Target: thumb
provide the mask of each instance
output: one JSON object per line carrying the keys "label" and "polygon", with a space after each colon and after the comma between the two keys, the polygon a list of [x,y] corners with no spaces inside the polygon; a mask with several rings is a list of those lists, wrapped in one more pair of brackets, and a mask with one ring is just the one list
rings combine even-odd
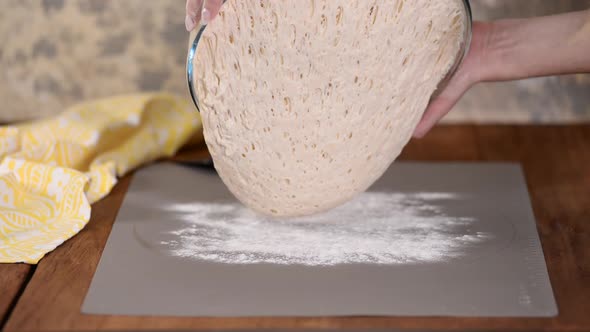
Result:
{"label": "thumb", "polygon": [[202,25],[206,25],[210,23],[218,14],[222,4],[223,4],[223,0],[204,0],[204,3],[201,15],[201,23]]}
{"label": "thumb", "polygon": [[197,23],[199,19],[202,8],[202,4],[203,0],[186,0],[186,13],[185,22],[186,30],[190,32],[195,28]]}

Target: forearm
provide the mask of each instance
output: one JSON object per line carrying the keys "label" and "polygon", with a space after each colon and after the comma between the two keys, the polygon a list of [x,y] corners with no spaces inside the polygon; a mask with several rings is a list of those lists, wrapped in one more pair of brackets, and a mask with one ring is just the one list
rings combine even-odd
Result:
{"label": "forearm", "polygon": [[485,81],[496,81],[520,79],[529,77],[546,76],[575,73],[590,72],[590,10],[559,15],[529,19],[503,20],[491,23],[481,59],[480,80]]}

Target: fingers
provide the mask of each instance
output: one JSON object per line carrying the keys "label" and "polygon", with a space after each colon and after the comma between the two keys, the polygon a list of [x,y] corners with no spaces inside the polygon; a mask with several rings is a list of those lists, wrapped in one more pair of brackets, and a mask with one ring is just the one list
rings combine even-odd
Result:
{"label": "fingers", "polygon": [[202,8],[203,0],[186,0],[186,11],[185,24],[187,31],[191,32],[196,26],[198,21],[200,20],[200,16]]}
{"label": "fingers", "polygon": [[455,105],[464,94],[475,82],[471,80],[468,70],[469,67],[464,67],[458,71],[442,93],[431,101],[422,118],[414,132],[414,138],[421,138],[427,134]]}
{"label": "fingers", "polygon": [[431,101],[424,114],[421,120],[415,129],[413,137],[417,138],[421,138],[427,134],[456,104],[460,99],[473,85],[482,80],[480,69],[482,66],[482,48],[480,40],[482,39],[481,32],[475,36],[474,43],[463,63],[442,92]]}
{"label": "fingers", "polygon": [[416,138],[421,138],[425,136],[451,109],[456,103],[459,99],[449,99],[442,97],[438,97],[431,102],[424,114],[421,120],[415,130],[413,136]]}
{"label": "fingers", "polygon": [[473,34],[469,51],[465,59],[444,90],[432,100],[425,112],[420,122],[414,132],[414,137],[421,138],[431,130],[455,105],[468,89],[478,82],[486,80],[484,72],[489,65],[490,60],[488,55],[487,44],[491,37],[492,31],[492,27],[489,23],[474,22],[473,29]]}
{"label": "fingers", "polygon": [[443,92],[443,93],[431,101],[422,118],[414,132],[414,138],[422,138],[452,109],[468,89],[472,86],[471,82],[459,78],[453,81],[453,79]]}
{"label": "fingers", "polygon": [[223,3],[223,0],[204,0],[204,3],[201,15],[201,24],[204,25],[209,24],[218,14],[221,7]]}

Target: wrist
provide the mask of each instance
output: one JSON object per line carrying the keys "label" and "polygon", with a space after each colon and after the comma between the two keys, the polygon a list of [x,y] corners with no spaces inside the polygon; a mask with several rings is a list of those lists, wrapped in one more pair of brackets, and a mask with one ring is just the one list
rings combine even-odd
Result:
{"label": "wrist", "polygon": [[520,69],[515,67],[513,62],[514,58],[514,54],[518,53],[517,49],[519,45],[519,37],[516,31],[518,24],[517,20],[504,20],[485,23],[485,29],[483,33],[478,77],[479,81],[500,81],[513,79],[514,76],[519,74]]}

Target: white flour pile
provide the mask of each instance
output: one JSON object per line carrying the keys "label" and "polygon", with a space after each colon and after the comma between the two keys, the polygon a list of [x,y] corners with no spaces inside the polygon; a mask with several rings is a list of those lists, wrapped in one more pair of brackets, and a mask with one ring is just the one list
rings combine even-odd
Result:
{"label": "white flour pile", "polygon": [[392,264],[438,262],[462,255],[468,246],[485,240],[487,236],[481,233],[465,234],[465,228],[475,220],[447,216],[439,208],[441,200],[457,199],[456,195],[444,193],[419,193],[415,194],[366,192],[360,195],[353,201],[323,214],[287,220],[266,219],[237,203],[218,204],[202,203],[171,205],[166,210],[177,213],[185,224],[183,228],[170,232],[176,239],[161,243],[171,255],[175,256],[228,264],[247,264],[260,263],[315,266],[359,263]]}
{"label": "white flour pile", "polygon": [[221,16],[205,30],[195,57],[195,80],[201,107],[205,139],[219,174],[232,193],[242,202],[258,212],[275,216],[300,216],[328,210],[345,202],[366,189],[381,176],[407,143],[438,84],[458,58],[467,26],[465,8],[462,0],[388,0],[378,1],[356,0],[228,0],[223,8]]}

